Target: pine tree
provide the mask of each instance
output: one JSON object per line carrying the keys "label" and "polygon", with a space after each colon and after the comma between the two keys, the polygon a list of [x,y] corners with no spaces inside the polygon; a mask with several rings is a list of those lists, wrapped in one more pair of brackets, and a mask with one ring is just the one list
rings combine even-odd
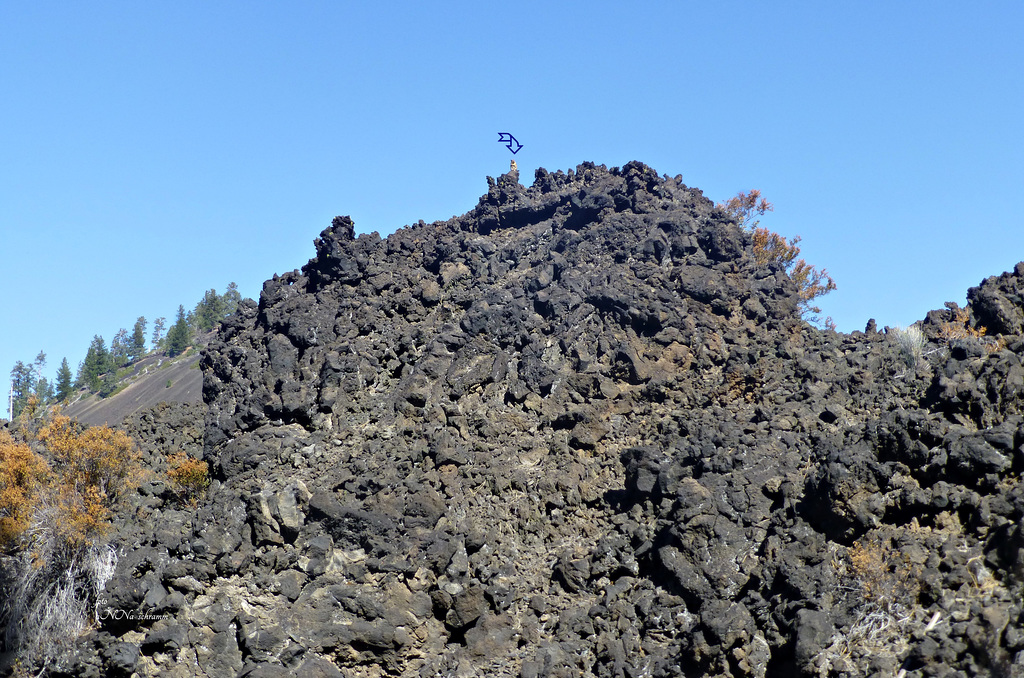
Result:
{"label": "pine tree", "polygon": [[66,357],[62,361],[61,365],[57,373],[56,391],[55,396],[58,402],[63,402],[69,398],[73,390],[72,375]]}
{"label": "pine tree", "polygon": [[166,320],[163,316],[154,320],[154,327],[151,342],[153,349],[157,349],[160,348],[161,342],[164,336],[164,331],[166,327]]}
{"label": "pine tree", "polygon": [[147,322],[145,317],[139,317],[136,322],[133,328],[133,332],[131,340],[130,356],[133,361],[145,355],[145,334]]}
{"label": "pine tree", "polygon": [[32,365],[27,365],[21,361],[17,361],[10,374],[11,376],[13,393],[11,418],[16,418],[20,413],[27,403],[29,396],[33,393],[35,385],[35,378]]}
{"label": "pine tree", "polygon": [[111,343],[111,359],[113,367],[121,367],[127,364],[130,360],[131,340],[126,329],[121,328],[114,337]]}
{"label": "pine tree", "polygon": [[11,372],[12,388],[12,417],[17,417],[28,403],[31,396],[39,396],[39,381],[43,382],[44,395],[48,386],[45,379],[41,380],[40,376],[46,364],[46,354],[41,350],[33,363],[27,365],[21,361],[17,361]]}
{"label": "pine tree", "polygon": [[112,394],[116,388],[118,382],[116,374],[112,369],[104,375],[100,380],[100,384],[97,390],[99,396],[104,398]]}
{"label": "pine tree", "polygon": [[40,377],[36,383],[35,392],[39,406],[44,407],[50,403],[54,396],[54,392],[53,388],[45,377]]}
{"label": "pine tree", "polygon": [[238,291],[236,283],[230,282],[225,293],[222,298],[224,307],[224,318],[225,318],[233,314],[237,309],[238,305],[242,298],[240,293]]}
{"label": "pine tree", "polygon": [[79,387],[86,386],[92,391],[98,391],[101,385],[100,376],[111,369],[111,359],[103,338],[99,335],[95,335],[89,348],[85,359],[80,366],[76,383]]}
{"label": "pine tree", "polygon": [[198,303],[193,313],[195,325],[199,331],[209,331],[218,325],[225,315],[224,299],[217,294],[215,289],[211,289],[204,293],[204,298]]}
{"label": "pine tree", "polygon": [[183,306],[179,306],[176,322],[167,333],[167,350],[168,356],[173,357],[183,352],[189,345],[191,341],[191,332],[188,320]]}

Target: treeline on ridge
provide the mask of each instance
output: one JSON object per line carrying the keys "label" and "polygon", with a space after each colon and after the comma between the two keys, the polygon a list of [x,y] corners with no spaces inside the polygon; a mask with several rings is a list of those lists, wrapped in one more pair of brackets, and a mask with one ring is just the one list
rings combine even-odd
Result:
{"label": "treeline on ridge", "polygon": [[242,298],[235,283],[231,282],[223,294],[218,294],[215,289],[208,290],[192,311],[186,311],[183,305],[179,305],[174,323],[168,327],[166,318],[160,317],[153,321],[147,350],[147,330],[150,322],[142,315],[137,319],[131,331],[122,328],[116,333],[108,346],[102,335],[94,335],[84,359],[73,374],[66,357],[62,361],[52,384],[43,374],[47,361],[46,352],[40,351],[32,362],[17,361],[11,371],[11,418],[16,418],[28,407],[31,417],[40,408],[69,401],[75,392],[84,389],[103,397],[113,394],[129,368],[140,359],[154,353],[162,353],[168,357],[175,357],[185,352],[191,345],[196,334],[212,330],[235,311]]}

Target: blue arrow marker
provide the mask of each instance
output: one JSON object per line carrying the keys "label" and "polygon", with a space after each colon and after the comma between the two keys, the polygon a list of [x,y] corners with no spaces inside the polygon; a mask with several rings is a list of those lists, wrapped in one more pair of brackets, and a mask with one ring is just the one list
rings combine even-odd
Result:
{"label": "blue arrow marker", "polygon": [[508,133],[499,133],[499,142],[505,142],[509,150],[514,154],[515,154],[524,146],[518,142],[512,134]]}

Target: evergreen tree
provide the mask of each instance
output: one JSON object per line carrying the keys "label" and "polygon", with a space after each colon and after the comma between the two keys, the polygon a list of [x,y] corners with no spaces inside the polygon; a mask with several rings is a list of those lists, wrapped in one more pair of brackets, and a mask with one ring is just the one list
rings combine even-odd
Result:
{"label": "evergreen tree", "polygon": [[111,369],[111,359],[103,338],[99,335],[95,335],[89,348],[85,359],[80,366],[76,384],[80,387],[85,386],[94,391],[98,391],[101,385],[100,376]]}
{"label": "evergreen tree", "polygon": [[218,325],[224,316],[224,299],[217,294],[215,289],[211,289],[204,293],[204,297],[197,305],[193,314],[196,328],[200,331],[207,331],[211,330]]}
{"label": "evergreen tree", "polygon": [[238,291],[236,283],[230,282],[228,285],[227,290],[223,296],[224,314],[222,319],[232,315],[237,309],[238,305],[242,298],[240,293]]}
{"label": "evergreen tree", "polygon": [[191,332],[184,307],[179,305],[176,322],[167,333],[167,350],[168,356],[173,357],[183,352],[189,345],[191,341]]}
{"label": "evergreen tree", "polygon": [[69,398],[73,389],[72,378],[72,374],[66,358],[64,358],[57,373],[56,391],[55,396],[59,402],[63,402]]}
{"label": "evergreen tree", "polygon": [[236,283],[230,282],[224,295],[218,295],[215,289],[211,289],[205,292],[203,298],[197,305],[192,314],[192,322],[197,331],[208,331],[214,329],[226,318],[235,312],[241,299]]}
{"label": "evergreen tree", "polygon": [[21,361],[17,361],[11,371],[11,375],[13,394],[11,415],[12,419],[17,417],[28,402],[28,398],[34,392],[35,380],[32,365],[27,365]]}
{"label": "evergreen tree", "polygon": [[112,340],[110,352],[111,356],[112,367],[121,367],[127,364],[130,360],[131,344],[131,340],[126,329],[121,328]]}
{"label": "evergreen tree", "polygon": [[49,404],[53,398],[54,394],[53,388],[45,377],[40,377],[36,383],[35,390],[35,394],[38,400],[39,406],[44,407]]}
{"label": "evergreen tree", "polygon": [[97,390],[99,396],[104,398],[112,394],[117,385],[117,379],[115,371],[108,371],[102,378],[98,389]]}
{"label": "evergreen tree", "polygon": [[133,361],[145,355],[145,334],[147,322],[145,317],[139,317],[134,325],[131,343],[130,356]]}
{"label": "evergreen tree", "polygon": [[166,325],[166,320],[163,316],[154,320],[154,327],[151,342],[153,349],[158,349],[161,345],[161,341],[164,336],[164,332]]}
{"label": "evergreen tree", "polygon": [[41,350],[33,363],[27,365],[21,361],[17,361],[11,372],[12,388],[12,418],[17,417],[29,402],[29,398],[34,395],[39,396],[38,387],[40,381],[44,384],[44,395],[48,386],[45,380],[39,379],[46,364],[46,354]]}

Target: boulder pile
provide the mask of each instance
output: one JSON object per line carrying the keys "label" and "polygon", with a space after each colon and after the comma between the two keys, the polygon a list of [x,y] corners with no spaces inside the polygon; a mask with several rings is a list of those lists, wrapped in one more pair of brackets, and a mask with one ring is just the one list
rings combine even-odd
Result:
{"label": "boulder pile", "polygon": [[159,480],[144,485],[134,514],[119,528],[120,562],[102,605],[143,614],[104,620],[66,669],[72,675],[209,676],[513,676],[518,677],[1008,675],[1024,672],[1024,367],[1024,264],[969,291],[970,305],[933,311],[913,330],[822,332],[799,318],[799,290],[781,264],[757,265],[751,235],[696,190],[636,162],[612,169],[588,163],[566,173],[538,170],[528,189],[513,172],[492,180],[476,208],[452,220],[356,237],[352,220],[341,216],[315,241],[316,254],[303,269],[267,281],[258,303],[246,301],[224,325],[202,359],[205,405],[154,410],[128,423],[145,447],[182,449],[208,461],[214,482],[196,507],[180,504]]}

